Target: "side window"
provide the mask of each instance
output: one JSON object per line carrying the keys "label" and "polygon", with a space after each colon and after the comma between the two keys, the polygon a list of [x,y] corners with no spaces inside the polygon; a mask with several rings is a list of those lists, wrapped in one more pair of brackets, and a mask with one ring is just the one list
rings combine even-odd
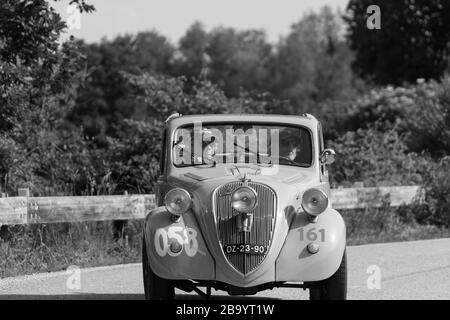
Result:
{"label": "side window", "polygon": [[160,159],[160,174],[163,174],[165,170],[166,154],[166,128],[164,128],[163,127],[161,137],[162,135],[161,142]]}

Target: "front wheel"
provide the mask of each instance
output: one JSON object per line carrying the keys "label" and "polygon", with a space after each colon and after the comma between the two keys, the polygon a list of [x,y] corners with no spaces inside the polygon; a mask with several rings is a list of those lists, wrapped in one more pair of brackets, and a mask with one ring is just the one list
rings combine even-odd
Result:
{"label": "front wheel", "polygon": [[310,295],[310,300],[346,300],[347,292],[347,269],[346,256],[346,252],[344,249],[343,259],[342,257],[341,263],[338,269],[330,278],[314,283],[312,287],[309,289]]}
{"label": "front wheel", "polygon": [[144,284],[145,300],[170,300],[174,299],[175,293],[174,286],[169,282],[171,281],[158,277],[151,269],[148,260],[148,256],[147,254],[145,236],[143,236],[142,255],[143,279]]}

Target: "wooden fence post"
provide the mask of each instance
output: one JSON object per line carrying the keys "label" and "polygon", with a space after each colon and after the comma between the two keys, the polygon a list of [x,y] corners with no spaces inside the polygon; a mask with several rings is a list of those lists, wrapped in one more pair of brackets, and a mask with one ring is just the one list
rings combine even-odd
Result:
{"label": "wooden fence post", "polygon": [[[8,225],[2,225],[0,221],[0,239],[4,241],[6,241],[8,240],[10,235],[9,232]],[[0,185],[0,196],[1,198],[5,198],[6,196],[6,194],[2,192],[1,187]]]}
{"label": "wooden fence post", "polygon": [[3,198],[7,197],[7,194],[2,191],[1,184],[0,187],[0,197]]}
{"label": "wooden fence post", "polygon": [[[127,224],[128,220],[114,220],[113,223],[113,240],[116,241],[120,240],[125,238],[125,228]],[[125,190],[124,195],[128,195],[128,192],[126,191]]]}

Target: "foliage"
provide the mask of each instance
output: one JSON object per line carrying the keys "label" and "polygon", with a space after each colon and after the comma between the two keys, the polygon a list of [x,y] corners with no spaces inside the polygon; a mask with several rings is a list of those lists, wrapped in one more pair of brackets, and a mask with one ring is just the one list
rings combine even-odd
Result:
{"label": "foliage", "polygon": [[359,129],[355,132],[349,132],[329,144],[339,155],[336,162],[332,167],[331,177],[336,184],[343,184],[349,186],[355,181],[363,181],[365,186],[396,185],[421,185],[424,181],[422,174],[428,170],[428,164],[430,160],[426,157],[413,153],[405,153],[406,147],[395,131],[380,132],[373,129]]}
{"label": "foliage", "polygon": [[448,173],[450,169],[450,157],[447,156],[434,163],[429,163],[429,170],[425,175],[425,183],[423,184],[425,193],[425,197],[422,203],[413,207],[412,210],[407,208],[400,208],[399,213],[402,218],[406,221],[415,221],[424,225],[433,225],[450,227],[450,217],[448,213],[450,208],[450,182],[448,178]]}
{"label": "foliage", "polygon": [[447,176],[450,169],[448,158],[450,150],[448,144],[450,140],[449,101],[449,81],[446,77],[440,81],[421,82],[414,86],[381,88],[370,92],[349,107],[338,130],[349,130],[344,133],[336,134],[334,139],[328,143],[338,154],[338,158],[332,169],[331,176],[333,184],[349,186],[355,181],[363,181],[365,186],[390,185],[410,185],[415,184],[423,186],[426,192],[425,202],[412,208],[400,208],[400,215],[418,223],[450,226],[450,221],[448,217],[450,186]]}
{"label": "foliage", "polygon": [[[0,175],[4,189],[9,193],[27,185],[37,194],[55,194],[73,191],[70,186],[86,158],[80,150],[85,149],[85,143],[77,128],[71,128],[65,120],[66,114],[74,107],[77,90],[84,78],[83,56],[74,42],[68,42],[61,45],[57,41],[65,25],[47,2],[38,0],[33,2],[29,1],[5,1],[0,4],[0,10],[3,15],[0,24],[0,42],[3,48],[0,58],[0,85],[1,89],[0,104],[3,116],[0,121],[0,144],[2,151],[0,158]],[[81,6],[79,10],[90,10],[88,5],[83,2],[73,1]]]}
{"label": "foliage", "polygon": [[345,221],[347,229],[347,245],[361,245],[370,243],[374,243],[406,241],[420,240],[449,237],[450,233],[450,229],[430,224],[420,224],[414,219],[405,220],[403,216],[403,212],[412,212],[411,207],[402,207],[401,211],[395,208],[382,207],[380,208],[371,208],[356,210],[342,210],[341,213]]}
{"label": "foliage", "polygon": [[[173,45],[155,31],[139,33],[135,36],[119,36],[111,41],[104,40],[99,44],[83,44],[83,51],[87,58],[89,75],[86,85],[80,90],[77,105],[70,117],[72,122],[83,126],[86,134],[104,141],[106,136],[116,135],[117,124],[124,118],[133,118],[142,111],[142,106],[136,100],[121,72],[125,72],[135,75],[146,73],[154,77],[159,75],[175,78],[184,77],[183,91],[189,94],[199,82],[210,82],[223,92],[224,97],[242,102],[242,97],[251,97],[265,105],[262,96],[269,97],[268,110],[257,106],[252,111],[297,114],[309,112],[322,116],[329,113],[325,109],[327,101],[337,101],[348,102],[364,88],[361,82],[353,76],[350,67],[353,57],[342,35],[343,23],[339,12],[326,7],[320,13],[307,13],[297,24],[292,26],[290,33],[275,44],[269,43],[264,32],[260,30],[245,30],[239,31],[232,28],[217,27],[208,32],[200,22],[195,22],[186,32],[177,45]],[[272,108],[273,103],[279,105],[282,100],[282,107]]]}
{"label": "foliage", "polygon": [[[0,15],[2,18],[0,21],[0,56],[2,61],[15,62],[19,58],[25,65],[29,65],[43,59],[42,63],[47,63],[46,67],[51,69],[52,65],[52,61],[44,60],[43,56],[51,56],[58,48],[58,41],[59,35],[63,32],[66,27],[66,23],[62,21],[60,16],[54,9],[50,7],[47,1],[43,0],[25,1],[27,0],[3,0],[0,5]],[[95,9],[83,0],[70,0],[70,4],[76,4],[81,12],[90,12]]]}
{"label": "foliage", "polygon": [[88,267],[136,262],[140,260],[142,239],[142,221],[132,221],[127,225],[126,236],[123,240],[117,242],[113,241],[113,236],[110,222],[88,222],[76,224],[63,224],[20,226],[10,227],[9,236],[0,239],[0,278],[43,272],[50,272],[64,270],[69,266]]}
{"label": "foliage", "polygon": [[272,59],[270,66],[271,70],[270,75],[272,79],[269,83],[269,90],[274,93],[276,97],[289,100],[293,107],[291,112],[295,114],[306,112],[323,114],[320,109],[320,103],[331,99],[337,101],[351,99],[357,92],[358,86],[350,68],[353,56],[343,39],[342,34],[343,24],[338,12],[334,12],[329,7],[325,7],[318,13],[311,12],[307,14],[297,23],[292,25],[290,34],[279,42],[276,48],[276,54]]}
{"label": "foliage", "polygon": [[209,40],[209,35],[202,24],[196,20],[188,29],[184,35],[179,41],[178,50],[178,55],[175,60],[175,74],[180,76],[183,75],[189,80],[197,78],[204,78],[208,75],[206,69],[210,59],[206,52]]}
{"label": "foliage", "polygon": [[101,43],[88,45],[80,43],[81,50],[87,57],[87,68],[88,76],[84,85],[79,91],[76,106],[69,116],[71,122],[84,128],[84,133],[90,137],[96,137],[104,141],[107,135],[115,135],[114,126],[118,124],[122,119],[132,117],[135,109],[140,105],[133,99],[129,97],[130,93],[127,81],[122,75],[123,71],[134,75],[144,72],[152,74],[167,74],[172,67],[171,62],[174,53],[174,49],[167,39],[154,31],[131,35],[119,36],[112,41],[103,40]]}
{"label": "foliage", "polygon": [[105,151],[106,155],[102,155],[99,158],[103,160],[103,168],[109,170],[103,174],[110,174],[110,177],[115,186],[113,192],[130,191],[133,193],[151,193],[159,173],[159,159],[161,140],[161,124],[156,122],[138,121],[127,119],[120,126],[118,137],[112,137],[108,138],[108,145]]}
{"label": "foliage", "polygon": [[265,88],[269,76],[267,67],[272,49],[270,44],[267,42],[265,32],[258,30],[247,30],[238,32],[230,28],[215,28],[209,35],[209,41],[206,49],[206,53],[209,58],[209,62],[206,66],[207,77],[213,82],[218,84],[224,91],[227,96],[232,97],[238,97],[241,89],[248,90],[256,90],[261,91]]}
{"label": "foliage", "polygon": [[393,130],[402,136],[408,150],[417,152],[426,151],[436,156],[450,154],[450,79],[447,75],[439,81],[420,82],[413,86],[401,87],[388,87],[373,90],[353,103],[345,113],[345,117],[338,125],[337,131],[353,131],[359,128],[365,129],[374,127],[381,131]]}
{"label": "foliage", "polygon": [[[442,76],[447,64],[449,49],[448,45],[450,40],[450,2],[443,0],[403,0],[399,1],[381,0],[351,0],[347,7],[348,38],[351,47],[355,52],[354,70],[361,76],[382,85],[392,84],[397,85],[407,82],[414,83],[418,78],[433,79],[438,79]],[[372,5],[379,5],[381,12],[381,29],[371,30],[367,28],[367,8]]]}

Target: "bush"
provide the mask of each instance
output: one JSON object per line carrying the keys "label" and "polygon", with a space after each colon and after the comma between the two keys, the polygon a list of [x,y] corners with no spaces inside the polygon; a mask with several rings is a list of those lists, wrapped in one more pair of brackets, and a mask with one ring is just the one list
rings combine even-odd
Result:
{"label": "bush", "polygon": [[334,141],[329,141],[328,145],[337,151],[337,160],[330,169],[331,183],[335,186],[340,185],[349,186],[356,181],[363,181],[365,187],[375,186],[412,185],[416,184],[421,185],[424,183],[424,174],[430,170],[429,163],[432,160],[428,157],[414,153],[407,153],[405,144],[400,138],[397,132],[393,130],[385,132],[381,132],[374,129],[359,129],[355,132],[349,132]]}
{"label": "bush", "polygon": [[401,87],[389,87],[371,90],[368,94],[357,100],[344,112],[345,116],[340,116],[341,121],[336,125],[341,133],[348,131],[355,131],[359,129],[368,129],[373,128],[383,132],[395,130],[405,143],[407,151],[418,152],[426,151],[437,157],[450,154],[450,76],[445,76],[440,82],[434,81],[425,82],[419,81],[415,86]]}
{"label": "bush", "polygon": [[[439,82],[433,81],[427,82],[419,81],[416,86],[400,87],[390,87],[373,90],[346,109],[346,116],[336,117],[342,121],[333,121],[335,139],[327,143],[338,153],[337,162],[332,166],[330,174],[332,185],[350,186],[356,181],[362,181],[366,187],[372,186],[403,185],[422,185],[426,191],[425,201],[421,204],[397,209],[397,213],[403,219],[417,223],[450,227],[449,209],[450,193],[448,174],[450,170],[448,156],[450,152],[450,77],[446,76]],[[341,130],[347,130],[344,134]]]}
{"label": "bush", "polygon": [[436,163],[430,163],[431,169],[426,176],[424,186],[426,194],[423,203],[417,205],[412,208],[411,213],[404,209],[399,210],[400,214],[407,217],[413,216],[416,221],[421,224],[450,227],[450,181],[448,178],[448,174],[450,171],[450,157],[445,157]]}

